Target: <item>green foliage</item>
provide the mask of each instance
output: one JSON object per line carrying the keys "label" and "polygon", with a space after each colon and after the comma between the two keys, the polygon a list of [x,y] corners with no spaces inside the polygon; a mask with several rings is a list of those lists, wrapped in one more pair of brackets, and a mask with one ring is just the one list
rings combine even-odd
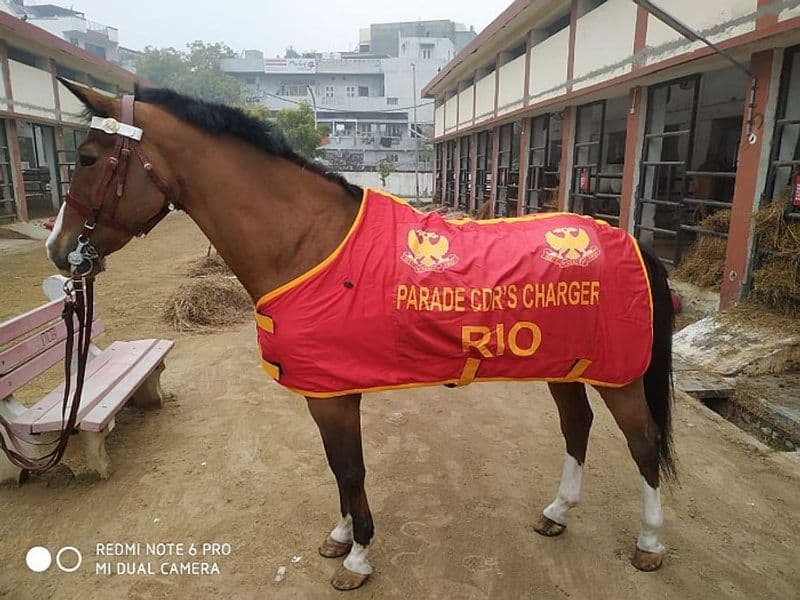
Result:
{"label": "green foliage", "polygon": [[235,105],[240,102],[240,86],[236,79],[225,74],[219,68],[219,59],[236,57],[234,51],[225,44],[196,41],[187,45],[187,51],[180,51],[173,48],[159,48],[147,46],[137,62],[137,74],[156,86],[171,88],[179,92],[209,101]]}
{"label": "green foliage", "polygon": [[386,187],[389,174],[395,170],[393,161],[390,160],[388,156],[379,161],[378,165],[378,170],[381,181],[382,186]]}
{"label": "green foliage", "polygon": [[[278,112],[274,122],[275,126],[283,133],[295,151],[309,160],[324,154],[319,148],[322,138],[330,134],[330,127],[324,126],[314,127],[314,114],[310,106],[302,102],[297,109],[283,109]],[[256,116],[263,119],[267,111],[261,107],[257,107],[250,112]]]}

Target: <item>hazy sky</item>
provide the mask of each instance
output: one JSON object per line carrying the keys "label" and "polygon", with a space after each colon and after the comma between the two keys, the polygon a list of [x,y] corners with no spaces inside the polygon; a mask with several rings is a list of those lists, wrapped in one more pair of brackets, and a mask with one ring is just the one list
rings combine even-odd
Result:
{"label": "hazy sky", "polygon": [[[285,48],[291,44],[298,50],[335,51],[354,49],[358,41],[358,29],[371,23],[436,19],[450,19],[481,30],[508,6],[511,0],[281,0],[218,0],[214,2],[190,0],[51,0],[47,3],[56,3],[85,13],[85,18],[118,28],[120,45],[141,50],[145,45],[183,47],[186,43],[196,40],[225,42],[236,50],[261,49],[268,56],[282,55]],[[30,4],[46,3],[41,0],[28,0]]]}

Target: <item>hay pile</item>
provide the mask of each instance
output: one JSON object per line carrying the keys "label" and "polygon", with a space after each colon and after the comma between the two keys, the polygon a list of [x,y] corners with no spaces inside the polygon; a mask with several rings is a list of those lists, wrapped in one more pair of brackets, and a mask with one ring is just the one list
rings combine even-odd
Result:
{"label": "hay pile", "polygon": [[[672,276],[676,278],[701,287],[717,287],[722,283],[726,254],[727,239],[723,237],[699,234],[696,242],[683,253],[679,266],[673,271]],[[727,233],[730,225],[730,210],[724,209],[715,212],[698,222],[699,227],[712,231],[723,233]]]}
{"label": "hay pile", "polygon": [[168,299],[162,313],[163,320],[179,331],[206,331],[243,322],[252,315],[252,303],[248,295],[235,278],[215,275],[191,279],[179,287]]}
{"label": "hay pile", "polygon": [[758,249],[766,252],[753,274],[753,282],[752,297],[765,305],[796,316],[800,316],[800,250],[800,221],[786,219],[784,215],[788,205],[786,198],[780,198],[771,202],[757,213],[755,224]]}
{"label": "hay pile", "polygon": [[167,300],[162,312],[162,319],[178,331],[185,332],[208,332],[218,328],[243,322],[252,316],[252,300],[225,263],[216,253],[195,261],[187,271],[190,279],[179,287]]}
{"label": "hay pile", "polygon": [[190,277],[200,277],[212,275],[221,275],[232,276],[233,274],[228,266],[218,254],[215,252],[193,262],[188,269],[186,274]]}

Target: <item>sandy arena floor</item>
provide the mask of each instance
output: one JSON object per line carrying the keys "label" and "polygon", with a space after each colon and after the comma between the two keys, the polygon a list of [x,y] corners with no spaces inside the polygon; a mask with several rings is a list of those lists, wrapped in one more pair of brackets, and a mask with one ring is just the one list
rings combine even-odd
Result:
{"label": "sandy arena floor", "polygon": [[[365,398],[363,412],[368,492],[378,532],[370,555],[376,571],[371,581],[347,598],[616,598],[791,598],[800,590],[800,460],[765,449],[727,422],[687,398],[678,398],[675,423],[681,485],[664,492],[666,522],[662,537],[670,549],[661,572],[640,574],[628,562],[639,527],[639,478],[622,436],[596,395],[592,397],[595,414],[582,504],[571,513],[570,527],[562,538],[544,539],[531,529],[536,516],[553,497],[561,471],[563,446],[554,406],[543,384],[493,384],[454,390],[440,388],[378,394]],[[18,487],[0,487],[0,598],[10,599],[345,598],[327,584],[337,561],[320,558],[315,549],[336,520],[338,505],[335,485],[304,402],[266,379],[259,367],[252,324],[209,335],[179,335],[159,321],[160,305],[183,279],[187,262],[204,254],[206,241],[185,216],[171,216],[145,240],[137,240],[109,261],[109,270],[98,282],[96,294],[107,325],[100,346],[114,340],[161,336],[177,339],[162,380],[170,399],[161,412],[122,411],[108,443],[113,473],[108,481],[71,477],[66,468]],[[39,284],[52,270],[40,248],[0,256],[0,321],[42,302]],[[230,555],[213,557],[96,557],[96,545],[109,542],[146,543],[229,543]],[[97,564],[149,562],[155,571],[165,562],[217,561],[217,575],[97,575]],[[39,575],[25,567],[24,554],[33,546],[75,546],[84,554],[82,567],[69,575],[53,567]],[[59,377],[56,372],[26,391],[28,401]],[[274,576],[283,565],[286,577],[277,584]]]}

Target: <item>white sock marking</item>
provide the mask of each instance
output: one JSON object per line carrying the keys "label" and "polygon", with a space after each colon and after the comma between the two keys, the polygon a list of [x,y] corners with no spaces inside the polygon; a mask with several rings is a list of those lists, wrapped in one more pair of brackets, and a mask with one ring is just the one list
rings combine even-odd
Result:
{"label": "white sock marking", "polygon": [[330,537],[335,540],[342,543],[349,543],[353,541],[353,528],[352,517],[348,513],[348,515],[341,517],[335,528],[330,532]]}
{"label": "white sock marking", "polygon": [[56,240],[57,240],[60,234],[63,223],[63,217],[66,204],[64,202],[61,206],[56,219],[52,230],[45,243],[47,254],[51,261],[54,261],[53,253],[55,249]]}
{"label": "white sock marking", "polygon": [[657,531],[663,524],[663,515],[659,488],[652,488],[643,477],[642,479],[643,498],[642,505],[642,529],[637,541],[637,547],[642,550],[658,554],[663,554],[667,548],[659,541]]}
{"label": "white sock marking", "polygon": [[350,552],[343,562],[344,567],[353,572],[365,575],[370,575],[372,572],[372,568],[367,558],[368,548],[356,542],[355,541]]}
{"label": "white sock marking", "polygon": [[566,526],[566,519],[568,510],[579,502],[581,490],[583,467],[579,464],[575,458],[566,453],[561,480],[556,497],[552,503],[544,509],[543,514],[548,518],[555,522]]}

